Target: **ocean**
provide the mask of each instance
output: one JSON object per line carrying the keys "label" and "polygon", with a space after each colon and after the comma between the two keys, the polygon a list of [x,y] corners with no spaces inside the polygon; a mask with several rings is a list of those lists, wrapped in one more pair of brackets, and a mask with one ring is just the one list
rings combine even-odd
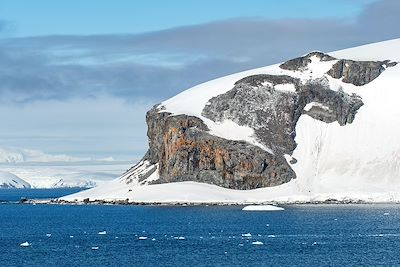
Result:
{"label": "ocean", "polygon": [[[35,197],[39,198],[56,197],[79,190],[52,189],[47,191],[27,190],[0,190],[0,227],[0,266],[189,266],[339,266],[382,265],[389,266],[400,265],[398,250],[400,246],[400,205],[368,204],[291,205],[283,206],[285,211],[267,212],[246,212],[241,210],[243,206],[156,206],[92,205],[46,205],[14,204],[22,197]],[[19,245],[27,241],[31,245],[23,248]]]}

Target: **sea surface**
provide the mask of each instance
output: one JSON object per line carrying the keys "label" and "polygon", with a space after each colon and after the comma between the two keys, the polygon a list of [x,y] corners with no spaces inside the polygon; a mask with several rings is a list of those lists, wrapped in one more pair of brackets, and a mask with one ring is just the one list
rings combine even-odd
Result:
{"label": "sea surface", "polygon": [[[285,211],[265,212],[245,212],[241,210],[242,206],[122,206],[102,205],[36,205],[4,203],[0,206],[0,266],[189,266],[366,266],[400,266],[400,205],[354,205],[284,205]],[[0,199],[19,200],[20,197],[38,196],[36,192],[31,193],[13,190],[0,193]],[[48,190],[45,195],[43,191],[38,195],[43,198],[54,197],[65,194],[64,190]],[[26,241],[31,244],[28,248],[19,245]]]}

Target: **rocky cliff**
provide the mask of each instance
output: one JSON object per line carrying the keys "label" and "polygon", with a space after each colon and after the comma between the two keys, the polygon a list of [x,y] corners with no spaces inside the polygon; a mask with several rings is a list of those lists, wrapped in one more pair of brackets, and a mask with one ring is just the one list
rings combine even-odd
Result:
{"label": "rocky cliff", "polygon": [[[377,78],[387,68],[397,64],[389,61],[359,61],[340,59],[318,52],[313,52],[307,55],[287,61],[279,66],[280,71],[273,73],[262,73],[249,75],[236,80],[231,88],[223,93],[212,96],[197,116],[172,113],[164,103],[154,106],[146,115],[148,129],[149,149],[141,162],[126,172],[121,179],[127,183],[136,182],[140,184],[177,182],[178,181],[197,181],[234,189],[251,189],[281,185],[297,177],[292,165],[298,160],[291,156],[296,147],[296,124],[301,116],[309,116],[324,123],[337,123],[343,127],[355,121],[357,112],[363,105],[363,99],[356,93],[345,92],[340,86],[341,82],[354,85],[356,91]],[[245,129],[252,129],[254,142],[246,140],[232,140],[216,135],[208,125],[219,125],[229,121]],[[321,76],[314,73],[322,70]],[[158,173],[156,180],[152,174]]]}

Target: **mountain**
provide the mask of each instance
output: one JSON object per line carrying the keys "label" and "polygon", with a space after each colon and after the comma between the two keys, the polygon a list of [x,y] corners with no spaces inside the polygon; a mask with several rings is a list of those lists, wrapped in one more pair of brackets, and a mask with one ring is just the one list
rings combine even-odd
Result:
{"label": "mountain", "polygon": [[31,185],[22,179],[15,175],[9,172],[0,171],[0,188],[4,189],[5,187],[6,189],[13,188],[31,188]]}
{"label": "mountain", "polygon": [[153,107],[147,114],[149,150],[141,161],[116,180],[106,185],[63,198],[67,200],[98,199],[127,199],[139,202],[255,202],[278,201],[290,202],[301,201],[347,200],[378,201],[400,201],[400,109],[398,109],[400,76],[400,38],[325,54],[318,51],[278,64],[234,74],[204,83],[189,89]]}

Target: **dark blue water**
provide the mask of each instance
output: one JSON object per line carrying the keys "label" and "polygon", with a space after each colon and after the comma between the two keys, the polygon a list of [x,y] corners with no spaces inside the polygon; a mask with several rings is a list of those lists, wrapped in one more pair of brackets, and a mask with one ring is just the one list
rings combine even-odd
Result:
{"label": "dark blue water", "polygon": [[[243,212],[240,207],[188,207],[144,206],[79,206],[2,204],[0,208],[0,266],[194,266],[342,266],[379,265],[394,266],[400,264],[400,210],[398,205],[301,205],[285,206],[286,210],[281,212]],[[31,242],[31,247],[21,248],[20,244],[26,241]],[[241,238],[244,233],[251,233],[252,238]],[[252,241],[261,241],[264,245],[253,245]],[[99,235],[98,231],[107,231],[107,235]],[[147,236],[148,240],[139,240],[139,236]],[[183,241],[174,238],[180,236],[185,237]],[[99,250],[91,250],[95,245]]]}
{"label": "dark blue water", "polygon": [[75,193],[84,190],[84,188],[61,188],[59,189],[0,189],[0,203],[7,202],[18,202],[21,198],[36,199],[48,199],[55,198],[66,195]]}

